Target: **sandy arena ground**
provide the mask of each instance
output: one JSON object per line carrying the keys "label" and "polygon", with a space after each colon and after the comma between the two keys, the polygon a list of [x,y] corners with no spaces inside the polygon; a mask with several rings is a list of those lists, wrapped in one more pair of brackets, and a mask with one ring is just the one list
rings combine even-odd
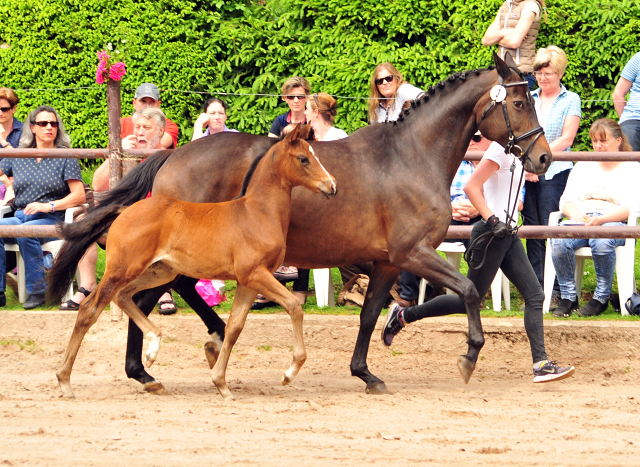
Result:
{"label": "sandy arena ground", "polygon": [[294,383],[284,388],[279,379],[290,362],[291,328],[287,315],[251,315],[231,359],[227,376],[237,401],[225,404],[211,383],[202,345],[208,335],[196,315],[151,316],[164,332],[164,344],[152,371],[168,389],[166,397],[144,394],[140,383],[128,380],[124,372],[126,321],[113,323],[106,312],[85,338],[71,378],[76,400],[61,399],[55,374],[75,320],[74,313],[0,311],[0,466],[206,466],[246,466],[407,465],[538,465],[597,466],[640,465],[640,322],[546,322],[547,350],[551,357],[576,365],[576,376],[563,382],[533,385],[530,354],[521,319],[484,319],[487,342],[471,382],[465,387],[456,367],[455,357],[465,351],[466,318],[433,319],[414,325],[399,335],[390,351],[379,342],[379,328],[374,335],[369,356],[370,367],[395,394],[387,396],[366,396],[363,382],[350,376],[349,364],[358,326],[358,316],[305,316],[305,337],[309,358]]}

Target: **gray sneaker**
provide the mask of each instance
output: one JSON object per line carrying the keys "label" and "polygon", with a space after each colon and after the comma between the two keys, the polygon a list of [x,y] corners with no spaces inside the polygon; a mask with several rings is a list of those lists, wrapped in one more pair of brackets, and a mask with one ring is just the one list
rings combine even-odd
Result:
{"label": "gray sneaker", "polygon": [[398,334],[405,326],[401,315],[404,308],[400,307],[397,303],[393,303],[389,309],[386,323],[382,330],[381,336],[383,344],[386,346],[390,346],[396,334]]}
{"label": "gray sneaker", "polygon": [[534,370],[534,383],[543,383],[562,380],[567,378],[573,375],[575,371],[575,367],[561,367],[554,361],[547,360],[540,368]]}

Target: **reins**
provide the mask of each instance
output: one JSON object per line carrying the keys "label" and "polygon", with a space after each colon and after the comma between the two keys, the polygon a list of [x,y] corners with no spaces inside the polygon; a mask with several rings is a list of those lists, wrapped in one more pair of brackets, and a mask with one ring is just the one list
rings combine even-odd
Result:
{"label": "reins", "polygon": [[[521,85],[528,85],[528,81],[522,81],[504,84],[502,76],[498,76],[499,84],[493,87],[490,92],[492,100],[483,113],[477,125],[477,128],[486,116],[495,106],[497,102],[501,102],[503,113],[509,136],[509,140],[505,149],[505,154],[511,155],[519,159],[524,166],[524,160],[529,159],[529,154],[533,146],[544,133],[544,129],[539,125],[531,130],[517,137],[514,135],[508,114],[506,100],[507,93],[506,88]],[[490,245],[495,237],[494,232],[490,230],[479,236],[470,243],[469,247],[464,254],[465,261],[467,261],[469,267],[473,269],[478,269],[482,267],[486,259],[486,254]],[[507,208],[504,212],[506,213],[506,223],[510,235],[516,235],[518,230],[517,221],[515,221],[515,215],[517,201],[514,201],[511,214],[508,212],[510,208],[515,168],[515,159],[510,167],[511,177]],[[481,262],[476,266],[472,264],[474,259],[473,248],[483,240],[489,236],[491,237],[484,249]],[[524,151],[517,143],[536,134],[536,136]],[[523,169],[518,185],[520,188],[524,174]],[[518,149],[520,155],[516,156],[513,152],[514,147]],[[514,220],[516,224],[515,228],[511,226]]]}

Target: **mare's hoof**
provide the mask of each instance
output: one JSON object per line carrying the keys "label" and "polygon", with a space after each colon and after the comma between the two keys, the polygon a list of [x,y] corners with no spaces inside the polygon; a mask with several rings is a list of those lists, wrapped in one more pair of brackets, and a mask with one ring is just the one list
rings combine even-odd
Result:
{"label": "mare's hoof", "polygon": [[460,355],[457,359],[458,367],[462,377],[466,385],[468,383],[475,369],[475,365],[469,357],[465,355]]}
{"label": "mare's hoof", "polygon": [[385,395],[390,394],[384,382],[381,381],[376,383],[370,384],[368,384],[365,390],[366,393],[372,395]]}
{"label": "mare's hoof", "polygon": [[143,389],[147,392],[151,394],[158,395],[164,395],[166,394],[166,390],[164,386],[160,382],[156,381],[152,381],[144,384]]}
{"label": "mare's hoof", "polygon": [[205,356],[208,362],[210,369],[213,369],[219,355],[219,353],[214,343],[208,340],[204,345]]}

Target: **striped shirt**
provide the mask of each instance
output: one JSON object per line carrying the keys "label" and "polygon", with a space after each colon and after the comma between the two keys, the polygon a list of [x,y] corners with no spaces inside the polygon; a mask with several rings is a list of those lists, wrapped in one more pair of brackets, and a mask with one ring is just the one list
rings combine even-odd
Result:
{"label": "striped shirt", "polygon": [[[549,111],[544,116],[540,112],[540,87],[531,93],[535,101],[535,106],[539,121],[545,132],[545,137],[550,144],[561,136],[563,127],[566,117],[572,115],[581,117],[581,104],[580,97],[575,93],[569,91],[561,83],[561,92],[555,99]],[[545,175],[545,180],[550,180],[557,174],[573,167],[573,163],[569,161],[556,161],[551,164]],[[563,149],[569,151],[570,147]]]}
{"label": "striped shirt", "polygon": [[630,92],[628,101],[620,118],[619,123],[629,120],[640,120],[640,53],[637,53],[631,58],[622,71],[621,77],[631,82],[632,86]]}

